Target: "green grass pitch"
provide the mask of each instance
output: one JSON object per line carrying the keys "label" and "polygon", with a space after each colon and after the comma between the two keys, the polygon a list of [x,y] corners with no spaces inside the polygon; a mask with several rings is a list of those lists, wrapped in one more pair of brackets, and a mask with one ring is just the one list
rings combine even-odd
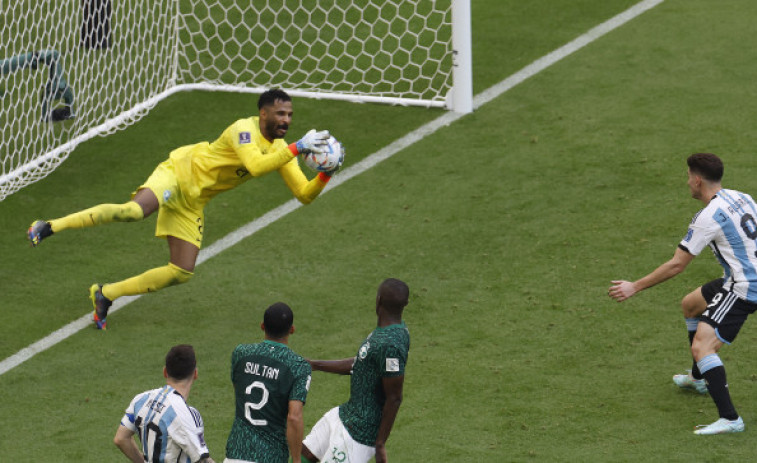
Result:
{"label": "green grass pitch", "polygon": [[[618,305],[605,294],[612,279],[637,279],[671,256],[700,204],[688,197],[684,158],[695,151],[712,151],[724,157],[726,186],[757,194],[754,82],[757,61],[752,41],[757,5],[747,0],[668,0],[451,124],[199,266],[191,283],[143,297],[109,317],[109,331],[84,330],[0,376],[0,461],[124,461],[111,441],[126,405],[136,393],[162,384],[162,360],[170,345],[190,342],[197,349],[200,376],[188,401],[202,412],[212,456],[221,462],[234,411],[228,359],[236,343],[259,341],[262,310],[273,301],[287,301],[296,313],[292,349],[313,359],[351,356],[376,322],[373,308],[376,286],[389,275],[407,280],[413,294],[405,316],[412,335],[404,401],[387,447],[392,462],[748,461],[754,454],[753,434],[757,421],[757,365],[755,320],[748,321],[735,344],[722,350],[734,403],[748,426],[744,435],[704,437],[691,434],[693,427],[718,418],[711,399],[677,390],[670,377],[691,366],[679,300],[693,288],[721,274],[715,259],[705,253],[681,276]],[[128,130],[84,143],[54,174],[0,202],[1,288],[0,361],[87,313],[89,284],[120,279],[167,262],[166,243],[153,237],[154,220],[66,232],[30,250],[23,233],[33,219],[55,217],[101,202],[123,202],[174,146],[216,137],[230,121],[253,112],[256,96],[193,93],[173,96]],[[632,0],[474,0],[474,93],[480,92],[636,3]],[[347,146],[346,167],[441,115],[443,111],[296,99],[292,137],[314,126],[330,128]],[[208,245],[291,198],[280,179],[272,174],[217,197],[206,210]],[[328,409],[348,398],[348,379],[316,372],[305,411],[306,431]]]}

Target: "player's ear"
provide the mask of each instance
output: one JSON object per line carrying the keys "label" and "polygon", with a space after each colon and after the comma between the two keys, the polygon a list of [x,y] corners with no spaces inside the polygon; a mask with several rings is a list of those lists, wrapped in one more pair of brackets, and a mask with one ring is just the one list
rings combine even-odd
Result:
{"label": "player's ear", "polygon": [[261,330],[265,331],[265,324],[263,323],[261,323]]}
{"label": "player's ear", "polygon": [[295,327],[296,326],[292,325],[289,330],[289,333],[290,335],[294,333],[295,331]]}
{"label": "player's ear", "polygon": [[167,369],[164,365],[163,372],[163,374],[164,378],[168,378]]}
{"label": "player's ear", "polygon": [[193,380],[197,380],[198,376],[198,370],[196,367],[193,374]]}

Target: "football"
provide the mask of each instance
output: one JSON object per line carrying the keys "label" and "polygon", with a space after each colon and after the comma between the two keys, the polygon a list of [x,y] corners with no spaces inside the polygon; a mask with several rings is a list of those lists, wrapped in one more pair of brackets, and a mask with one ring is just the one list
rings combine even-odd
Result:
{"label": "football", "polygon": [[330,136],[328,140],[327,147],[323,153],[309,153],[304,156],[304,163],[312,170],[318,172],[331,172],[338,168],[342,163],[344,159],[344,147],[335,137]]}

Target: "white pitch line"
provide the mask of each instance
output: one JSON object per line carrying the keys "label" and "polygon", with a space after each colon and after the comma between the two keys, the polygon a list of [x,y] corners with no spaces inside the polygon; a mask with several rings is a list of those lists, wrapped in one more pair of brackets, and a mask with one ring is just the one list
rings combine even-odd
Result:
{"label": "white pitch line", "polygon": [[[535,61],[519,71],[474,97],[474,109],[483,106],[512,88],[608,33],[663,2],[665,0],[644,0],[580,36],[572,41]],[[361,174],[406,148],[463,117],[464,114],[449,112],[409,133],[343,171],[332,179],[322,194]],[[197,265],[202,263],[282,218],[302,206],[296,199],[292,199],[251,222],[232,232],[202,250],[198,256]],[[0,362],[0,375],[5,373],[81,330],[92,325],[90,312]],[[110,315],[142,296],[128,296],[119,298],[109,310]]]}

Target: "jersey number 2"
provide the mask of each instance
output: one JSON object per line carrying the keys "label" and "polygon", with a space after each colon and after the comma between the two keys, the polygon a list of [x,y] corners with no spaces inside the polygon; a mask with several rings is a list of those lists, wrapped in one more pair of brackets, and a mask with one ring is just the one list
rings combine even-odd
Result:
{"label": "jersey number 2", "polygon": [[253,389],[261,389],[262,395],[258,402],[245,402],[245,418],[254,426],[267,426],[267,420],[252,418],[252,411],[262,409],[268,401],[269,396],[269,392],[263,383],[258,381],[255,381],[245,389],[245,394],[250,395]]}

